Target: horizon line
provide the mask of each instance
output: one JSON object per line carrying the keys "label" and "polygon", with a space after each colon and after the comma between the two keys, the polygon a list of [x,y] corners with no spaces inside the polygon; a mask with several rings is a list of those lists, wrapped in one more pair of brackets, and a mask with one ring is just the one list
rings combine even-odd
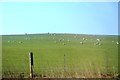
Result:
{"label": "horizon line", "polygon": [[96,34],[88,33],[90,34],[86,33],[63,33],[57,32],[59,33],[53,32],[44,32],[42,33],[23,33],[11,34],[0,34],[0,36],[11,35],[29,35],[42,34],[77,34],[90,35],[112,35],[119,36],[120,34]]}

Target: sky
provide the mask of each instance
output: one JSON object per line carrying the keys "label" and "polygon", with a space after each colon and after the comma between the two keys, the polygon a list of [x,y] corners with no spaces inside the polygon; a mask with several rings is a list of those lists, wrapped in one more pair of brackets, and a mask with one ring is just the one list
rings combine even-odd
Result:
{"label": "sky", "polygon": [[119,2],[120,0],[0,0],[0,2]]}
{"label": "sky", "polygon": [[53,33],[65,33],[84,34],[92,34],[117,35],[118,33],[118,3],[116,2],[4,2],[0,4],[2,6],[0,10],[2,17],[1,21],[2,25],[2,30],[0,34],[4,35],[9,34],[22,34],[29,33],[27,34],[42,33],[48,33],[46,32]]}

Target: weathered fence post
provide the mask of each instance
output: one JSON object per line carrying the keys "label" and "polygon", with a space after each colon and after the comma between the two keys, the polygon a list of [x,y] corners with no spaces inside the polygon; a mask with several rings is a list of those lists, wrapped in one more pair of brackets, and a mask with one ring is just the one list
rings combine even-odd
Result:
{"label": "weathered fence post", "polygon": [[64,53],[64,73],[66,70],[66,55]]}
{"label": "weathered fence post", "polygon": [[30,63],[30,78],[33,78],[34,77],[34,73],[32,72],[34,72],[33,67],[34,69],[33,60],[33,53],[31,52],[29,53]]}

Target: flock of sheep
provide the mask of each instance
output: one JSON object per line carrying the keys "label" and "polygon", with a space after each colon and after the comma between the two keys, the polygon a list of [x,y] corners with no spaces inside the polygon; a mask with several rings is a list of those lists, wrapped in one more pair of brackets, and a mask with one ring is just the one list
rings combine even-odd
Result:
{"label": "flock of sheep", "polygon": [[[94,45],[100,45],[98,46],[102,45],[102,43],[101,39],[96,38],[98,39],[94,40],[94,44],[93,42]],[[83,45],[84,44],[86,43],[88,39],[83,37],[81,41],[79,43]],[[65,39],[64,38],[60,38],[59,41],[59,42],[63,42],[63,46],[64,45],[66,45],[66,43],[64,43],[65,41]],[[115,41],[111,41],[118,45],[119,44],[118,40],[117,42]],[[77,36],[76,34],[73,38],[75,39],[76,38],[77,40]],[[69,40],[68,38],[66,41],[69,42],[71,41]],[[57,43],[56,39],[54,42]],[[53,37],[53,41],[55,38],[55,37]],[[53,35],[55,36],[55,34]]]}
{"label": "flock of sheep", "polygon": [[[65,40],[64,38],[60,38],[57,42],[55,38],[56,34],[51,34],[52,38],[54,41],[54,43],[57,43],[59,41],[60,42],[64,42],[61,44],[66,45],[65,41],[70,42],[70,40],[69,39]],[[98,39],[94,40],[94,43],[92,44],[96,45],[100,45],[98,46],[102,45],[101,39],[96,38]],[[81,38],[83,40],[80,40],[79,44],[83,45],[84,44],[87,42],[87,38],[83,38],[85,37]],[[20,44],[24,42],[21,41],[8,41],[8,43],[12,43],[16,42]],[[111,41],[112,43],[116,43],[118,46],[119,42],[117,41],[118,42],[114,41]],[[26,40],[31,40],[31,38],[25,37],[27,38],[23,38]],[[72,38],[77,39],[77,35],[76,35]]]}
{"label": "flock of sheep", "polygon": [[14,42],[19,43],[20,43],[20,44],[24,42],[21,41],[8,41],[8,43],[16,43]]}
{"label": "flock of sheep", "polygon": [[[102,45],[101,41],[100,43],[101,40],[100,39],[96,39],[97,42],[94,43],[94,45]],[[78,42],[83,45],[86,41],[88,39],[83,38],[82,41]],[[64,39],[59,39],[60,42],[64,41]],[[67,41],[68,42],[70,42],[69,38]],[[56,43],[57,43],[57,41],[53,41]],[[62,44],[65,45],[65,43]],[[76,38],[75,36],[74,38]],[[53,39],[54,39],[54,38],[53,37]]]}
{"label": "flock of sheep", "polygon": [[[16,41],[12,40],[10,41],[9,39],[8,43],[15,43],[15,42],[20,44],[24,42],[22,41]],[[31,40],[31,38],[25,38],[25,40]]]}

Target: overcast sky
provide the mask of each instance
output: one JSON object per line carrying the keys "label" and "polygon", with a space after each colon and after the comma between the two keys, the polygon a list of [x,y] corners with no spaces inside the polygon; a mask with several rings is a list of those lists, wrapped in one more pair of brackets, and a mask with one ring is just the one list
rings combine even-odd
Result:
{"label": "overcast sky", "polygon": [[17,2],[10,2],[6,3],[1,3],[2,8],[0,10],[2,14],[2,33],[0,34],[20,34],[31,33],[29,34],[36,33],[48,33],[46,32],[55,33],[70,33],[89,34],[103,34],[114,35],[118,34],[118,3],[116,2]]}

